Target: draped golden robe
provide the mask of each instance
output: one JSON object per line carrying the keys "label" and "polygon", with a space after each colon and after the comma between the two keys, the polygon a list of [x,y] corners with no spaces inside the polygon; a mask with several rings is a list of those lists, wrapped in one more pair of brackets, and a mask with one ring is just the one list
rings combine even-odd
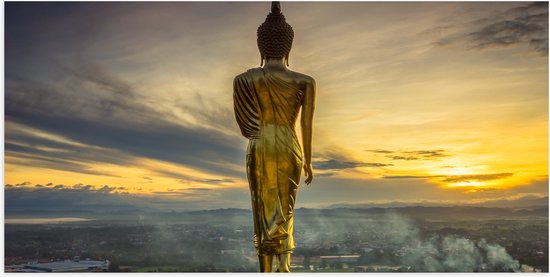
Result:
{"label": "draped golden robe", "polygon": [[277,77],[261,68],[254,68],[234,78],[234,109],[236,118],[242,133],[249,141],[246,156],[247,174],[251,195],[254,224],[254,244],[259,255],[272,255],[290,253],[294,249],[293,230],[293,211],[301,172],[302,158],[302,152],[294,127],[304,93],[295,84]]}

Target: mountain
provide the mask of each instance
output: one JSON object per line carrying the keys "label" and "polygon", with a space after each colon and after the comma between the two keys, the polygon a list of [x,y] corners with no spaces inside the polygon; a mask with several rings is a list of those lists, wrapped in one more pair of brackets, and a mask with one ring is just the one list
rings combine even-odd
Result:
{"label": "mountain", "polygon": [[531,196],[525,196],[520,198],[508,200],[503,199],[499,200],[492,200],[476,203],[445,203],[433,201],[409,202],[404,202],[396,201],[384,203],[375,202],[353,203],[339,203],[328,206],[329,209],[340,208],[365,208],[378,207],[385,208],[408,207],[414,206],[431,207],[451,207],[455,206],[474,207],[489,207],[512,208],[523,208],[544,207],[548,207],[549,200],[548,196],[543,197]]}

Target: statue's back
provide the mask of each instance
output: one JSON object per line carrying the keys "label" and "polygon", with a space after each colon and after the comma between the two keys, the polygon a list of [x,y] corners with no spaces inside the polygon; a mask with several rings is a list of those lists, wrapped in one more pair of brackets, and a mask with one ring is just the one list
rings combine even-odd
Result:
{"label": "statue's back", "polygon": [[304,94],[304,90],[300,86],[300,79],[296,77],[294,72],[271,71],[260,68],[249,70],[253,77],[260,109],[260,122],[263,124],[274,124],[288,127],[294,129],[295,124],[298,113],[301,106]]}
{"label": "statue's back", "polygon": [[[290,255],[295,247],[293,237],[293,212],[302,166],[307,174],[306,184],[312,180],[311,160],[311,139],[315,94],[315,82],[311,77],[288,70],[288,56],[292,42],[293,32],[291,26],[286,23],[278,2],[274,2],[270,13],[265,21],[258,29],[258,45],[262,58],[262,67],[250,69],[234,78],[234,109],[236,119],[242,133],[249,141],[246,156],[247,175],[250,188],[254,221],[254,242],[260,262],[260,271],[270,273],[273,257],[277,255],[277,271],[290,272]],[[295,131],[295,124],[301,108],[302,137],[304,148],[303,153]],[[306,162],[302,163],[302,154]]]}

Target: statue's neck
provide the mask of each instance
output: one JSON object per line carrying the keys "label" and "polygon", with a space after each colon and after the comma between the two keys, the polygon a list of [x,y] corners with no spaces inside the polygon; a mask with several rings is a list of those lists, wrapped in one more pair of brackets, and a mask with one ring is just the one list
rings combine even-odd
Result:
{"label": "statue's neck", "polygon": [[278,69],[286,69],[286,59],[284,58],[269,58],[265,60],[265,62],[263,68]]}

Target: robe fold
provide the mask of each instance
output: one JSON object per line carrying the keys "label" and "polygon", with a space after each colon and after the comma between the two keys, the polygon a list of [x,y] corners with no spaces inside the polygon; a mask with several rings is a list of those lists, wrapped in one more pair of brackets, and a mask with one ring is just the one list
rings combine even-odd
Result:
{"label": "robe fold", "polygon": [[247,175],[250,188],[254,223],[254,244],[259,255],[271,255],[289,253],[294,249],[293,230],[293,211],[301,172],[302,158],[302,152],[294,127],[304,94],[295,83],[289,82],[265,72],[262,68],[255,68],[237,76],[234,81],[234,110],[236,119],[242,133],[249,141],[246,156]]}

